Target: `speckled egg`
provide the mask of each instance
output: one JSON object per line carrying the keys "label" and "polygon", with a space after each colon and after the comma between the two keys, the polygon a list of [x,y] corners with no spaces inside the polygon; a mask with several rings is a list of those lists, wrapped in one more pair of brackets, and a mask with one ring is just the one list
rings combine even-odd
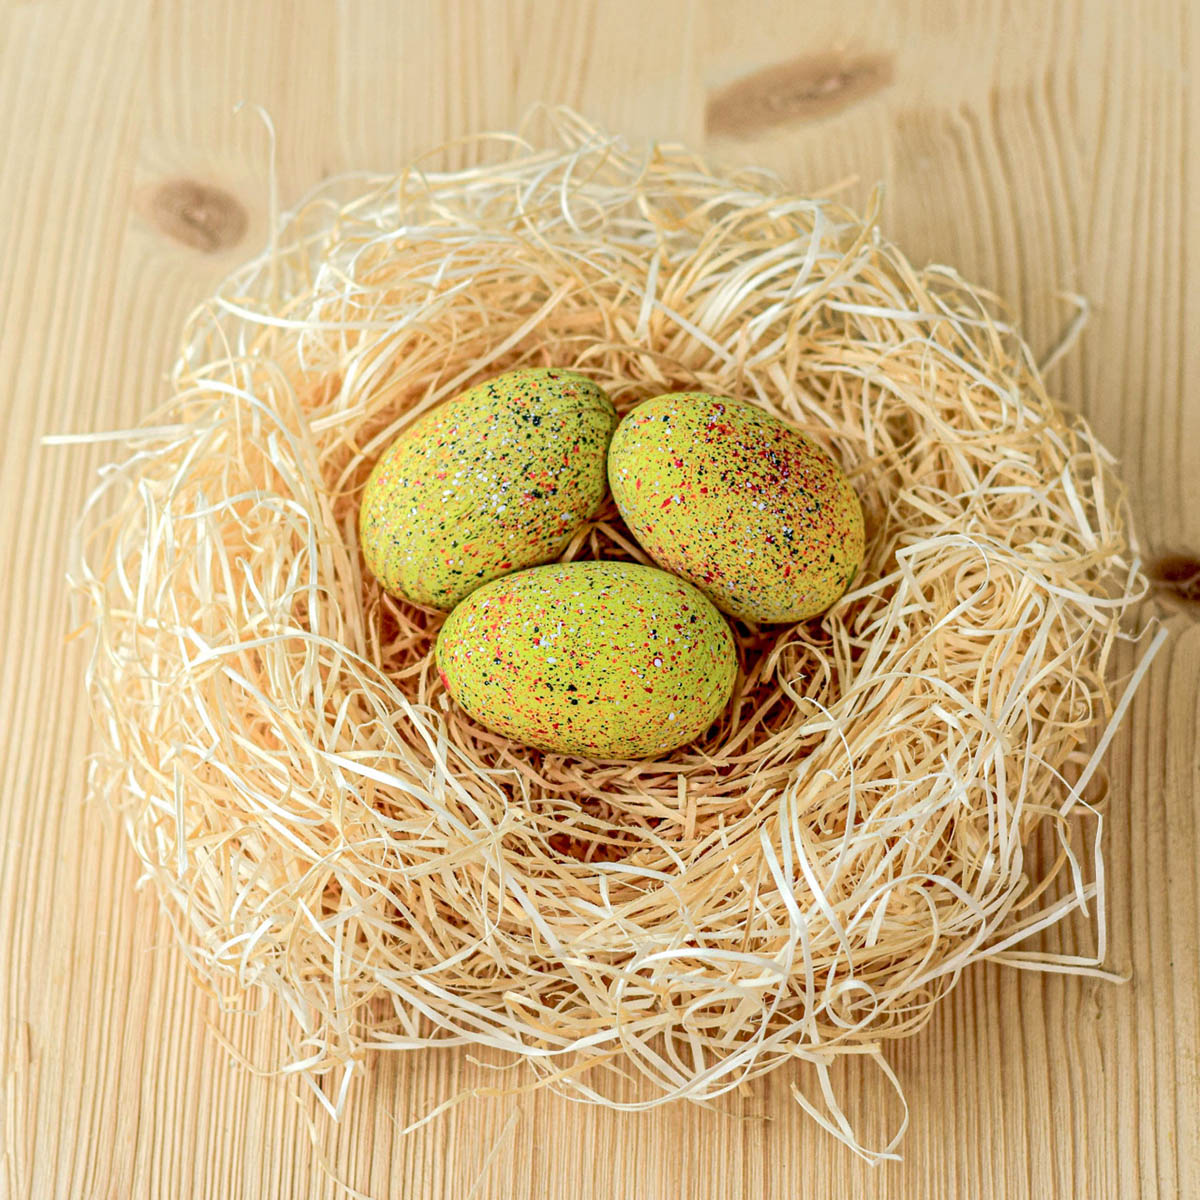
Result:
{"label": "speckled egg", "polygon": [[727,704],[737,670],[732,634],[720,612],[691,584],[655,568],[625,562],[581,561],[533,568],[487,584],[470,594],[447,619],[436,642],[436,658],[441,679],[451,696],[479,723],[514,740],[545,750],[593,758],[641,758],[662,755],[704,733]]}
{"label": "speckled egg", "polygon": [[627,414],[612,439],[608,460],[609,485],[625,522],[657,564],[695,583],[723,612],[758,623],[795,622],[822,612],[843,593],[861,564],[864,552],[864,528],[860,502],[842,470],[812,439],[755,406],[733,399],[700,393],[672,393],[649,400]]}
{"label": "speckled egg", "polygon": [[447,611],[478,586],[511,571],[556,559],[582,524],[598,510],[605,496],[605,455],[617,418],[606,391],[580,373],[548,368],[526,368],[513,371],[480,384],[422,417],[401,435],[380,458],[367,483],[359,514],[360,539],[367,567],[390,594]]}

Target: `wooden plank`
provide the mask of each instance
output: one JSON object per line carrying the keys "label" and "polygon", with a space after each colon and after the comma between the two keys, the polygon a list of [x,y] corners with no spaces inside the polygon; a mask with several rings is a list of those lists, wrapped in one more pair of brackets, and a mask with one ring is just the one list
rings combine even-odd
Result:
{"label": "wooden plank", "polygon": [[[223,1014],[192,983],[114,822],[80,803],[90,734],[80,685],[87,659],[61,603],[65,537],[104,449],[35,450],[43,433],[125,425],[154,406],[183,316],[266,232],[265,128],[236,103],[262,104],[275,120],[280,191],[286,203],[328,171],[389,166],[466,131],[510,126],[538,99],[567,103],[628,135],[683,138],[728,159],[770,165],[801,191],[855,176],[851,197],[884,180],[887,228],[915,260],[938,259],[1010,297],[1035,347],[1050,347],[1071,312],[1056,293],[1083,291],[1095,309],[1081,347],[1055,369],[1054,382],[1120,455],[1148,553],[1200,553],[1200,406],[1187,390],[1199,376],[1200,189],[1190,165],[1200,151],[1200,91],[1185,82],[1200,66],[1200,27],[1187,0],[939,3],[726,6],[713,3],[354,3],[68,3],[0,4],[0,547],[0,868],[2,1196],[338,1196],[325,1167],[371,1196],[487,1197],[994,1196],[1200,1196],[1199,829],[1200,627],[1184,601],[1171,608],[1176,638],[1152,671],[1112,752],[1109,839],[1111,962],[1133,976],[1124,986],[987,968],[972,970],[925,1031],[892,1055],[913,1112],[903,1163],[869,1170],[799,1113],[779,1071],[729,1116],[683,1106],[638,1115],[587,1109],[544,1094],[462,1104],[406,1138],[397,1129],[458,1090],[493,1078],[462,1050],[379,1058],[341,1127],[318,1121],[316,1152],[307,1131],[316,1105],[235,1064],[209,1024],[255,1063],[278,1057],[278,1031],[249,1013]],[[837,1079],[867,1135],[880,1141],[898,1109],[877,1075],[848,1066]]]}

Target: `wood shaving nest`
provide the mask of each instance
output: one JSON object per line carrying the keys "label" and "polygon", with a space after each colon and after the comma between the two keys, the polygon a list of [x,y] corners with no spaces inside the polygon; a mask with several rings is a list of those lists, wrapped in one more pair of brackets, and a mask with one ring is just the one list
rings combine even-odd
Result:
{"label": "wood shaving nest", "polygon": [[[277,223],[266,252],[232,275],[189,321],[166,405],[123,437],[127,456],[107,470],[81,525],[72,580],[85,597],[94,643],[89,682],[103,741],[92,768],[91,791],[116,806],[196,975],[226,996],[260,988],[286,1010],[288,1061],[337,1116],[370,1052],[472,1042],[507,1052],[570,1096],[623,1107],[716,1098],[781,1065],[808,1063],[820,1087],[794,1096],[831,1133],[857,1144],[828,1080],[838,1055],[869,1055],[892,1077],[881,1048],[919,1029],[967,965],[985,958],[1037,969],[1099,972],[1105,952],[1099,833],[1103,750],[1149,655],[1114,706],[1105,673],[1126,613],[1145,591],[1111,460],[1084,423],[1054,405],[1029,350],[985,295],[942,266],[915,269],[875,225],[828,200],[797,198],[762,171],[720,171],[678,146],[635,153],[562,110],[538,115],[538,135],[479,138],[466,169],[329,180]],[[661,391],[698,390],[744,396],[813,435],[846,466],[862,499],[868,530],[867,560],[848,594],[820,619],[792,627],[735,627],[742,672],[726,714],[704,739],[656,762],[592,762],[530,751],[477,727],[450,704],[432,663],[440,615],[389,599],[363,572],[354,531],[360,492],[376,456],[416,417],[480,379],[519,365],[553,365],[581,369],[610,390],[621,410]],[[611,505],[574,541],[565,558],[643,558]],[[1094,922],[1095,955],[1041,952],[1032,936],[1081,909]]]}

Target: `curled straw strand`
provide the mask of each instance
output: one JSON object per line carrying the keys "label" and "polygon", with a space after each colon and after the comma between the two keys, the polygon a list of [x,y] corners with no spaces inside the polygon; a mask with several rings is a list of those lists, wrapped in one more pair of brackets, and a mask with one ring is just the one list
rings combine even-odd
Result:
{"label": "curled straw strand", "polygon": [[[685,151],[661,146],[641,158],[559,111],[537,144],[510,137],[481,142],[471,169],[331,180],[284,220],[269,251],[234,274],[190,320],[166,405],[128,436],[128,456],[108,469],[82,525],[73,581],[86,598],[95,639],[89,682],[103,736],[91,787],[122,810],[132,842],[201,980],[273,995],[287,1013],[292,1055],[283,1068],[307,1079],[360,1066],[365,1051],[477,1042],[520,1056],[542,1081],[577,1097],[626,1107],[715,1098],[789,1061],[816,1067],[821,1101],[796,1097],[834,1135],[856,1142],[829,1084],[828,1066],[843,1053],[880,1057],[885,1043],[918,1030],[967,965],[990,956],[1044,969],[1099,970],[1103,953],[1102,864],[1081,830],[1105,790],[1090,747],[1114,711],[1104,677],[1123,617],[1144,590],[1109,458],[1086,427],[1051,403],[1031,354],[980,293],[944,267],[917,270],[865,220],[829,202],[794,198],[760,172],[719,173]],[[363,573],[355,543],[356,505],[374,457],[419,414],[478,379],[523,363],[578,367],[612,390],[621,408],[667,389],[742,394],[813,434],[847,465],[865,505],[870,549],[854,588],[823,619],[789,628],[736,627],[742,673],[728,712],[703,740],[656,762],[593,763],[527,751],[474,726],[449,704],[431,664],[439,615],[388,599]],[[1099,923],[1100,954],[1067,958],[1020,947],[1028,937],[1079,909]],[[638,557],[641,552],[610,506],[570,546],[568,557]],[[648,1084],[634,1099],[610,1084],[631,1075]],[[345,1106],[350,1075],[325,1100],[335,1114]],[[1045,829],[1058,851],[1037,857],[1028,848]]]}

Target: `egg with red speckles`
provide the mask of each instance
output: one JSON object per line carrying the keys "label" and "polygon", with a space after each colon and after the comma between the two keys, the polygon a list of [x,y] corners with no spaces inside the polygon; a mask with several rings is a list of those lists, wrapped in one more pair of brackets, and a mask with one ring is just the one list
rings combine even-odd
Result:
{"label": "egg with red speckles", "polygon": [[600,507],[606,495],[605,456],[618,416],[603,388],[580,373],[552,368],[522,368],[483,382],[421,417],[384,452],[367,481],[359,513],[359,535],[366,565],[387,592],[400,598],[447,611],[478,586],[510,572],[557,558],[580,528]]}
{"label": "egg with red speckles", "polygon": [[660,756],[703,735],[725,707],[735,682],[737,663],[731,630],[716,608],[691,584],[655,568],[628,562],[582,561],[531,568],[481,586],[458,605],[444,624],[435,645],[440,678],[453,699],[480,724],[524,744],[552,752],[601,759],[630,759]]}
{"label": "egg with red speckles", "polygon": [[756,623],[796,622],[821,613],[842,595],[861,565],[866,544],[860,501],[841,467],[812,439],[750,403],[725,397],[689,392],[662,395],[638,405],[625,416],[613,437],[608,456],[608,481],[621,515],[639,542],[660,566],[695,583],[723,612]]}

